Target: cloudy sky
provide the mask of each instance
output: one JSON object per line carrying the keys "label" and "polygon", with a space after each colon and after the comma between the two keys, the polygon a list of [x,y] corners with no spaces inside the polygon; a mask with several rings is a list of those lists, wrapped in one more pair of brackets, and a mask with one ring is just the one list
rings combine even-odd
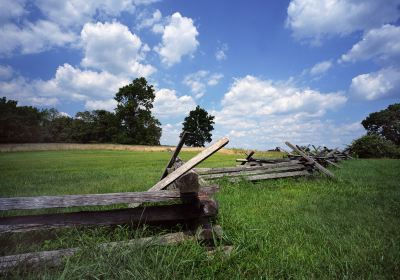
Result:
{"label": "cloudy sky", "polygon": [[42,108],[53,107],[72,116],[78,111],[98,109],[114,110],[115,105],[114,96],[120,87],[141,76],[145,76],[156,89],[154,113],[161,120],[163,131],[161,144],[176,144],[184,116],[198,104],[216,116],[214,139],[226,135],[230,137],[232,147],[265,149],[280,146],[287,140],[300,144],[314,143],[319,145],[340,146],[365,133],[359,122],[370,113],[381,109],[400,100],[400,0],[281,0],[277,1],[253,0],[201,0],[174,1],[170,0],[36,0],[0,0],[0,95],[19,101],[19,105],[32,105]]}

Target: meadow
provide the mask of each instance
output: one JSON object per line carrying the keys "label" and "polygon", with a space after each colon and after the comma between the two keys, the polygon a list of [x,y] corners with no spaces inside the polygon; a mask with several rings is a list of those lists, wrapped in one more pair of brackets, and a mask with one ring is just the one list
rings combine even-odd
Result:
{"label": "meadow", "polygon": [[[307,178],[270,180],[257,183],[219,181],[220,191],[216,196],[220,209],[217,222],[222,226],[225,235],[220,245],[229,244],[234,246],[233,252],[228,256],[218,253],[210,257],[198,243],[190,241],[177,246],[159,247],[118,248],[111,250],[101,250],[95,247],[99,242],[118,241],[161,232],[150,228],[131,229],[126,227],[58,230],[50,233],[23,234],[0,237],[0,255],[6,255],[36,251],[59,249],[79,246],[84,249],[78,254],[65,260],[64,265],[55,268],[45,267],[34,269],[22,267],[0,277],[14,279],[185,279],[400,279],[400,183],[399,178],[400,160],[381,159],[377,160],[352,160],[341,163],[342,169],[332,169],[337,178],[331,181],[322,176]],[[73,150],[67,151],[0,152],[0,197],[138,191],[146,190],[157,181],[170,156],[166,151]],[[238,154],[218,153],[202,163],[202,167],[234,166]],[[183,152],[181,156],[186,161],[198,152]]]}

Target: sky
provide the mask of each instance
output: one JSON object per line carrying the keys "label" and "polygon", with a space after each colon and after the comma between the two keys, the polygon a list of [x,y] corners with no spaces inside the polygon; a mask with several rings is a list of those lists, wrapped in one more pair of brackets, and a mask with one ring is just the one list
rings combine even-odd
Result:
{"label": "sky", "polygon": [[215,117],[213,140],[226,135],[230,140],[230,147],[263,150],[281,146],[286,140],[297,144],[311,144],[342,147],[366,132],[360,123],[369,113],[381,110],[392,104],[400,101],[400,0],[253,0],[187,1],[159,0],[36,0],[0,0],[0,96],[17,101],[19,105],[29,105],[41,108],[56,108],[61,112],[74,117],[77,111],[104,109],[113,111],[116,105],[113,98],[118,89],[138,77],[145,77],[155,88],[154,114],[162,124],[161,144],[176,145],[184,117],[199,104]]}

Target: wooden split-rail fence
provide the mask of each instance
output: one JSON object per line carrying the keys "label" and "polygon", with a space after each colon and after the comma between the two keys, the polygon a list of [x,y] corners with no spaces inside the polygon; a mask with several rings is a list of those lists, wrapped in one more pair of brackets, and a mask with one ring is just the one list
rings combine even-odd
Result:
{"label": "wooden split-rail fence", "polygon": [[343,160],[352,158],[347,151],[340,151],[337,149],[330,150],[324,147],[324,149],[312,147],[316,150],[305,149],[297,145],[294,145],[289,142],[284,143],[291,148],[292,152],[285,151],[284,149],[280,148],[281,151],[286,153],[286,157],[277,159],[269,158],[257,158],[254,156],[255,152],[251,151],[246,154],[246,158],[235,160],[240,164],[235,167],[211,168],[194,168],[203,180],[213,180],[224,177],[231,181],[240,181],[238,180],[256,181],[291,177],[310,176],[319,171],[330,178],[334,178],[334,174],[325,167],[331,166],[340,167],[337,163]]}
{"label": "wooden split-rail fence", "polygon": [[[98,194],[52,196],[18,197],[0,198],[0,211],[29,210],[63,208],[77,207],[123,205],[117,210],[83,211],[61,213],[12,216],[3,215],[0,219],[0,235],[73,227],[102,226],[127,225],[134,226],[144,225],[161,226],[185,225],[189,231],[176,233],[130,241],[99,244],[99,247],[106,248],[114,247],[118,245],[131,245],[148,243],[161,245],[175,243],[196,237],[200,240],[212,240],[215,234],[220,235],[211,224],[211,220],[218,214],[218,204],[211,196],[218,191],[218,186],[209,185],[205,186],[199,184],[199,175],[191,169],[226,145],[230,140],[223,138],[201,152],[186,163],[175,163],[186,136],[184,135],[178,145],[159,182],[145,192],[133,192]],[[49,265],[58,265],[64,257],[74,255],[80,248],[70,248],[62,250],[39,252],[0,257],[0,272],[4,272],[16,266],[23,265],[37,266],[45,263]],[[142,203],[153,202],[165,202],[174,200],[176,204],[146,206]]]}

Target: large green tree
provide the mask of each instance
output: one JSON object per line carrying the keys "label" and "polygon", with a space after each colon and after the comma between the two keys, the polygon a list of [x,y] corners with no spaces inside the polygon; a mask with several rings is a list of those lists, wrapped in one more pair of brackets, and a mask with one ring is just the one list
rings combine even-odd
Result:
{"label": "large green tree", "polygon": [[[211,142],[212,138],[211,132],[214,128],[213,126],[215,117],[211,115],[204,109],[199,106],[197,106],[194,110],[190,111],[188,116],[184,120],[183,126],[183,130],[190,133],[186,139],[185,144],[189,146],[200,147],[204,147],[206,142]],[[182,131],[181,137],[183,133]]]}
{"label": "large green tree", "polygon": [[388,106],[389,107],[378,112],[372,113],[365,119],[362,122],[362,124],[369,134],[376,134],[382,136],[387,139],[391,141],[397,145],[400,145],[400,103],[396,103]]}
{"label": "large green tree", "polygon": [[148,84],[144,77],[136,79],[131,83],[119,89],[118,93],[116,94],[115,99],[118,102],[116,110],[116,114],[124,131],[117,141],[132,144],[160,145],[161,130],[160,123],[153,115],[151,111],[155,97],[154,89],[153,86]]}

